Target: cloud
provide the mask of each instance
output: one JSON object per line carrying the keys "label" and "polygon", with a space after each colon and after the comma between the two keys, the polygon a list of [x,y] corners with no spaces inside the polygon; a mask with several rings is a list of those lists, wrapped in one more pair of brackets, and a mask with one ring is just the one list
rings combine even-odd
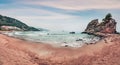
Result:
{"label": "cloud", "polygon": [[52,7],[66,10],[82,10],[97,9],[116,9],[120,8],[120,1],[118,0],[102,0],[104,1],[98,0],[100,1],[96,0],[50,0],[52,1],[48,0],[43,0],[45,1],[41,0],[38,0],[34,1],[30,0],[28,3],[27,1],[29,0],[25,0],[26,2],[22,2],[21,0],[21,3],[23,3],[31,5],[40,5]]}
{"label": "cloud", "polygon": [[[43,10],[45,9],[34,8],[26,7],[22,7],[20,8],[7,8],[3,9],[5,8],[0,9],[0,13],[5,16],[8,16],[19,20],[31,26],[40,27],[51,29],[57,30],[58,29],[64,29],[64,27],[67,31],[65,23],[67,24],[74,19],[74,22],[77,17],[78,16],[76,16],[65,14],[57,13],[53,11]],[[71,28],[71,24],[69,24],[68,29],[69,27],[71,31],[72,26]],[[4,6],[3,4],[2,6]],[[79,18],[80,20],[80,17]]]}
{"label": "cloud", "polygon": [[[119,17],[120,9],[120,1],[118,0],[86,0],[12,0],[12,2],[3,3],[1,4],[0,2],[0,14],[11,17],[15,18],[31,26],[40,27],[51,29],[56,29],[56,30],[60,29],[73,31],[76,30],[84,30],[89,21],[95,18],[103,18],[105,14],[109,12],[113,14],[117,14],[115,19],[119,22],[120,15]],[[118,22],[118,25],[120,25],[120,23]],[[119,27],[118,29],[120,29]]]}
{"label": "cloud", "polygon": [[0,13],[1,11],[2,15],[6,15],[11,17],[20,18],[24,18],[37,19],[68,19],[73,18],[78,16],[74,16],[65,14],[57,13],[53,11],[53,12],[46,10],[33,8],[25,7],[21,8],[16,8],[4,9],[0,9]]}

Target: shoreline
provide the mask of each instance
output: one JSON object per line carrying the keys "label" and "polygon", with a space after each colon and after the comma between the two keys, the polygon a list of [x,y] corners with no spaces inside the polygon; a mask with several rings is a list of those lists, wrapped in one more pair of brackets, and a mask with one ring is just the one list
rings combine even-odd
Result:
{"label": "shoreline", "polygon": [[[55,47],[48,44],[35,44],[34,42],[26,41],[18,39],[1,34],[0,35],[0,41],[1,39],[0,46],[0,64],[3,65],[17,65],[15,64],[24,65],[100,65],[102,64],[107,65],[111,65],[109,64],[115,65],[116,62],[117,63],[119,63],[119,60],[112,60],[115,59],[119,59],[120,57],[119,53],[120,49],[119,44],[120,35],[110,35],[107,37],[103,39],[95,44],[86,45],[82,47],[78,48],[61,47]],[[114,63],[110,62],[110,60],[114,61],[115,63]],[[115,51],[114,49],[119,49]],[[110,53],[116,53],[114,54],[110,55],[112,54]],[[113,57],[116,55],[117,55],[117,57]],[[105,41],[106,39],[107,43]],[[104,60],[104,61],[101,60],[105,59]],[[19,56],[19,60],[18,58]],[[112,59],[109,59],[110,58]]]}
{"label": "shoreline", "polygon": [[[40,40],[36,41],[38,40],[35,41],[31,39],[31,41],[29,38],[25,38],[18,36],[13,36],[12,34],[12,36],[8,34],[4,34],[5,31],[1,31],[1,34],[7,35],[7,36],[15,38],[20,39],[24,41],[27,41],[35,43],[44,43],[49,44],[55,46],[59,47],[57,46],[62,47],[71,47],[72,49],[72,47],[76,48],[81,47],[85,45],[95,44],[96,43],[100,41],[102,41],[100,40],[104,37],[97,36],[96,34],[96,36],[92,34],[88,34],[88,35],[92,35],[99,38],[99,39],[94,40],[93,38],[89,41],[85,40],[81,38],[76,39],[77,41],[78,39],[78,41],[70,42],[72,43],[63,41],[62,42],[58,41],[59,42],[52,41],[54,42],[50,41],[38,41]],[[85,32],[84,34],[86,34]],[[8,32],[9,32],[9,31],[8,30]],[[82,33],[81,32],[81,34],[82,34]],[[79,40],[79,39],[80,39],[81,40]],[[80,41],[82,42],[79,42]]]}

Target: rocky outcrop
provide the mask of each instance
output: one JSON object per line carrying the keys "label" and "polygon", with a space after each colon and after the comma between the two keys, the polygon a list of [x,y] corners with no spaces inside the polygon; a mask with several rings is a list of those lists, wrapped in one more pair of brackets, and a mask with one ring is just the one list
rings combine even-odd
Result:
{"label": "rocky outcrop", "polygon": [[32,27],[29,26],[24,23],[23,23],[20,21],[13,18],[8,17],[0,15],[0,30],[2,26],[8,26],[15,27],[19,28],[24,31],[39,31],[39,29]]}
{"label": "rocky outcrop", "polygon": [[116,24],[117,24],[115,20],[116,19],[113,19],[111,14],[110,13],[106,15],[106,16],[100,24],[98,21],[98,19],[93,20],[90,22],[85,30],[86,33],[98,33],[96,32],[104,33],[108,33],[113,34],[111,33],[116,33]]}

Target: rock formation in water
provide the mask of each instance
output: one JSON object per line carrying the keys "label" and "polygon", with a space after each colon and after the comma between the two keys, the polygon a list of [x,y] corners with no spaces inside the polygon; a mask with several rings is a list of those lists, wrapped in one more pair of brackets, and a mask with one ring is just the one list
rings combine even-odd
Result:
{"label": "rock formation in water", "polygon": [[84,32],[89,33],[98,33],[96,32],[104,33],[108,33],[112,34],[116,33],[116,24],[117,24],[115,20],[116,19],[113,19],[111,14],[109,12],[100,24],[98,21],[98,19],[95,19],[90,22]]}
{"label": "rock formation in water", "polygon": [[[1,30],[4,30],[5,28],[1,26],[6,26],[6,27],[10,27],[8,28],[10,30],[9,28],[12,28],[12,31],[15,26],[17,28],[13,30],[16,30],[16,29],[18,30],[19,27],[21,30],[23,30],[23,31],[39,31],[39,29],[33,27],[31,27],[27,25],[25,23],[22,23],[22,22],[13,18],[8,17],[0,15],[0,28]],[[7,30],[7,29],[6,29]]]}

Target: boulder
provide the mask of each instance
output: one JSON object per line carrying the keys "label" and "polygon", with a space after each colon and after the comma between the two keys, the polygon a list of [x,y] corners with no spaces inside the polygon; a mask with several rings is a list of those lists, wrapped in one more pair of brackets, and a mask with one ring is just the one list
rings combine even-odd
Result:
{"label": "boulder", "polygon": [[110,13],[106,15],[106,16],[100,24],[98,21],[98,19],[95,19],[90,22],[84,32],[89,33],[98,33],[96,32],[104,33],[108,33],[112,34],[116,33],[116,24],[117,24],[115,20],[116,19],[113,19],[111,14]]}
{"label": "boulder", "polygon": [[69,32],[69,34],[75,34],[75,32]]}

